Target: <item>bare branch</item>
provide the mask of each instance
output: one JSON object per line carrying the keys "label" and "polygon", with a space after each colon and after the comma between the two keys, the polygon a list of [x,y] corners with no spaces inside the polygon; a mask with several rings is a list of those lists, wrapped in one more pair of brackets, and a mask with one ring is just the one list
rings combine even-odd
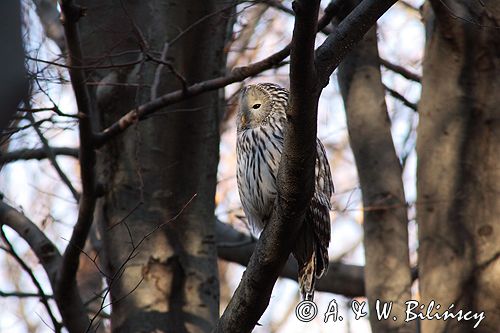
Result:
{"label": "bare branch", "polygon": [[[380,62],[383,66],[392,71],[399,74],[408,79],[417,82],[421,82],[421,76],[417,74],[410,71],[402,66],[393,63],[385,59],[380,58]],[[338,16],[338,12],[344,10],[349,10],[349,8],[346,8],[345,3],[341,1],[333,1],[325,8],[325,13],[332,13]],[[283,5],[279,1],[273,0],[260,0],[260,2],[267,4],[272,7],[276,8],[290,15],[294,15],[294,11]],[[328,35],[334,33],[334,29],[330,26],[327,25],[323,27],[320,23],[322,33]],[[411,5],[403,1],[397,3],[409,9]],[[416,10],[417,14],[419,13],[419,10],[413,7],[411,7],[412,10]]]}
{"label": "bare branch", "polygon": [[354,45],[362,39],[365,34],[376,22],[397,0],[364,0],[344,19],[340,23],[333,34],[330,34],[325,41],[316,51],[316,66],[319,78],[320,86],[324,87],[328,84],[329,78],[333,71],[337,67],[348,52],[352,49]]}
{"label": "bare branch", "polygon": [[[0,200],[0,226],[6,225],[15,231],[29,244],[30,248],[36,255],[43,267],[49,279],[53,291],[56,291],[58,287],[58,272],[62,262],[62,258],[56,247],[36,225],[22,214],[4,202]],[[76,288],[71,288],[63,291],[66,299],[64,305],[70,307],[70,309],[63,310],[60,303],[56,301],[61,314],[67,315],[67,311],[75,311],[74,309],[84,308],[83,303]],[[85,332],[86,326],[80,331],[72,330],[74,325],[67,329],[71,332]],[[82,318],[75,319],[83,322],[88,321],[85,314]],[[66,325],[67,318],[63,317],[63,321]]]}
{"label": "bare branch", "polygon": [[50,65],[68,69],[69,70],[86,70],[109,69],[114,69],[126,67],[131,67],[140,63],[146,59],[143,57],[141,57],[137,60],[123,63],[115,64],[104,64],[106,65],[98,64],[77,65],[75,64],[65,64],[53,61],[43,59],[35,58],[28,56],[26,58],[33,61],[48,64]]}
{"label": "bare branch", "polygon": [[56,171],[62,181],[67,187],[72,194],[77,203],[80,198],[80,193],[76,190],[71,182],[59,165],[56,159],[56,155],[54,155],[49,145],[49,143],[40,129],[40,125],[35,123],[35,119],[31,113],[27,113],[27,117],[31,122],[35,131],[39,137],[43,147],[43,149],[46,155],[53,167]]}
{"label": "bare branch", "polygon": [[[48,158],[48,156],[45,148],[38,148],[34,149],[21,149],[12,151],[5,153],[0,153],[0,164],[4,164],[21,160],[27,160],[34,159],[39,160]],[[78,149],[69,147],[49,147],[53,155],[56,156],[60,155],[64,156],[68,156],[78,158]]]}
{"label": "bare branch", "polygon": [[313,192],[314,166],[315,157],[317,105],[320,92],[317,88],[314,64],[314,43],[317,30],[317,18],[320,0],[312,1],[303,0],[294,2],[296,17],[291,45],[291,106],[287,112],[288,121],[285,129],[283,155],[278,172],[278,192],[272,216],[262,233],[240,283],[217,325],[215,332],[232,332],[237,327],[239,332],[250,332],[266,309],[275,283],[281,272],[289,256],[302,223],[303,218]]}
{"label": "bare branch", "polygon": [[6,297],[25,298],[40,298],[44,297],[48,299],[54,298],[53,297],[53,295],[43,295],[39,293],[35,293],[17,292],[8,292],[0,290],[0,297]]}
{"label": "bare branch", "polygon": [[92,223],[96,200],[95,167],[95,153],[92,140],[92,118],[94,114],[94,109],[86,83],[86,75],[84,70],[77,68],[83,65],[79,31],[77,22],[83,15],[83,8],[74,4],[73,0],[62,0],[60,3],[66,39],[68,54],[68,64],[74,68],[68,68],[79,111],[81,115],[79,123],[80,153],[80,164],[82,188],[82,193],[79,205],[78,218],[69,242],[64,254],[59,272],[57,288],[53,293],[60,308],[64,323],[68,330],[74,332],[85,332],[89,326],[89,320],[79,294],[77,306],[69,307],[67,303],[75,303],[67,295],[67,290],[72,290],[74,294],[78,294],[76,279],[76,273],[78,268],[80,253],[84,246]]}
{"label": "bare branch", "polygon": [[418,107],[416,103],[411,102],[405,97],[395,90],[391,88],[386,85],[383,85],[386,91],[393,97],[401,101],[403,104],[411,109],[416,112],[418,111]]}
{"label": "bare branch", "polygon": [[53,325],[52,329],[56,332],[61,332],[61,324],[57,320],[54,315],[50,307],[48,302],[48,298],[44,292],[42,287],[31,269],[22,258],[18,255],[13,246],[8,239],[5,234],[4,230],[0,226],[0,236],[6,245],[7,243],[8,248],[2,248],[8,252],[21,267],[28,275],[33,283],[37,289],[40,296],[40,300],[46,309],[49,316],[51,320]]}
{"label": "bare branch", "polygon": [[29,245],[31,249],[35,254],[44,268],[52,285],[56,284],[56,280],[58,268],[61,261],[61,255],[55,246],[36,225],[22,214],[4,202],[0,200],[0,225],[7,225],[19,234]]}
{"label": "bare branch", "polygon": [[243,332],[251,331],[266,308],[274,285],[289,255],[302,222],[303,216],[312,195],[314,170],[317,111],[319,96],[324,86],[328,83],[329,77],[342,59],[375,23],[378,18],[394,4],[396,0],[366,0],[359,5],[343,20],[339,26],[316,51],[316,58],[314,58],[314,44],[319,1],[303,1],[294,1],[295,20],[294,31],[291,46],[290,84],[291,90],[290,107],[287,111],[287,125],[285,131],[283,155],[278,172],[278,192],[272,216],[261,235],[245,272],[239,285],[216,327],[216,332],[229,332],[236,327]]}
{"label": "bare branch", "polygon": [[381,65],[394,72],[399,74],[408,79],[417,82],[421,83],[421,76],[417,74],[410,71],[404,67],[393,63],[387,60],[380,57],[380,61]]}

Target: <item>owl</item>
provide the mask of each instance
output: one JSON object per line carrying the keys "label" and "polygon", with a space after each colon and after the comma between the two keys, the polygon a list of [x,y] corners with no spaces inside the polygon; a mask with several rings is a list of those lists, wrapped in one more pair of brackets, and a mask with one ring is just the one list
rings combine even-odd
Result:
{"label": "owl", "polygon": [[[240,95],[237,119],[237,181],[240,198],[248,223],[253,234],[258,236],[270,219],[277,193],[277,176],[284,144],[284,129],[286,121],[286,112],[289,105],[289,92],[278,85],[271,83],[261,83],[244,87]],[[329,261],[328,256],[331,228],[330,222],[331,198],[334,189],[331,177],[330,169],[325,150],[318,138],[316,142],[317,152],[315,168],[315,191],[305,215],[305,219],[292,252],[298,263],[298,273],[299,287],[304,300],[313,300],[315,281],[327,271]]]}

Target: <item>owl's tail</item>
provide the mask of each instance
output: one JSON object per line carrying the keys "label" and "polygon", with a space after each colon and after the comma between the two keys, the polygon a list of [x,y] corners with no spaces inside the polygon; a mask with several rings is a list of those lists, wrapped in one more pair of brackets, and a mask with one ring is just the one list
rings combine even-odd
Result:
{"label": "owl's tail", "polygon": [[305,221],[303,225],[299,239],[292,253],[297,260],[298,264],[298,277],[299,287],[303,300],[313,300],[316,279],[320,278],[324,274],[328,267],[328,248],[321,245],[317,238],[311,225]]}
{"label": "owl's tail", "polygon": [[316,276],[315,277],[316,263],[315,256],[313,255],[310,260],[301,266],[299,266],[298,276],[299,288],[302,296],[302,300],[307,300],[312,301],[314,297],[314,292]]}

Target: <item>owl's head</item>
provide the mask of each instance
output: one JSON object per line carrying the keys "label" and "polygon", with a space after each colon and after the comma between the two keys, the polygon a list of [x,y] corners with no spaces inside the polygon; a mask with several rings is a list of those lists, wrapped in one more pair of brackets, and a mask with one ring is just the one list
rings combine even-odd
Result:
{"label": "owl's head", "polygon": [[285,117],[286,108],[288,104],[288,91],[278,85],[271,83],[258,83],[260,84],[249,85],[242,89],[239,101],[239,108],[237,120],[238,126],[238,130],[253,128],[263,125],[267,121],[274,116],[281,116]]}

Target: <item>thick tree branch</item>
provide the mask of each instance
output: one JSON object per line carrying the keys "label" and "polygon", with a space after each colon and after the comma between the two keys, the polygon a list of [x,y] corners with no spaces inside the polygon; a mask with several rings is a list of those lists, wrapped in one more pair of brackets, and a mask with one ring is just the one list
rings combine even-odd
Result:
{"label": "thick tree branch", "polygon": [[32,270],[24,260],[20,257],[7,237],[4,231],[0,225],[0,236],[5,244],[7,244],[7,248],[1,248],[11,255],[14,259],[21,267],[24,271],[30,278],[37,289],[40,296],[40,301],[44,306],[52,322],[54,332],[58,333],[61,332],[61,324],[57,320],[54,315],[50,307],[48,302],[48,298],[45,293],[40,283],[35,275]]}
{"label": "thick tree branch", "polygon": [[324,88],[328,83],[331,74],[354,45],[362,39],[365,34],[376,22],[397,0],[364,0],[344,19],[340,23],[333,34],[330,34],[325,41],[316,51],[316,67],[318,75],[319,83]]}
{"label": "thick tree branch", "polygon": [[314,70],[314,44],[317,27],[317,18],[320,2],[303,0],[294,2],[296,17],[291,45],[291,106],[287,112],[288,121],[285,129],[283,153],[278,173],[278,193],[273,213],[258,242],[240,283],[218,323],[215,332],[233,332],[237,326],[239,332],[250,332],[266,309],[275,283],[281,272],[291,252],[314,188],[314,163],[316,156],[316,133],[317,101],[319,97]]}
{"label": "thick tree branch", "polygon": [[230,84],[241,81],[247,78],[258,74],[277,65],[289,55],[289,45],[266,59],[265,59],[248,66],[236,68],[227,76],[223,76],[191,85],[185,89],[181,89],[161,96],[134,109],[128,112],[117,121],[102,132],[95,135],[94,140],[96,147],[100,147],[110,139],[119,134],[138,121],[166,106],[185,100],[186,98],[196,96],[202,93],[222,88]]}
{"label": "thick tree branch", "polygon": [[[0,227],[6,225],[15,231],[29,244],[30,248],[36,255],[43,267],[49,279],[53,291],[58,290],[58,273],[62,262],[62,258],[56,247],[36,225],[22,214],[4,202],[0,200]],[[64,291],[64,296],[66,299],[64,305],[73,308],[78,309],[83,303],[77,290],[73,288]],[[88,320],[86,315],[79,318],[72,318],[80,322],[80,327],[84,329],[80,331],[69,329],[70,332],[85,332],[86,328],[85,324]],[[60,308],[60,303],[57,302],[60,313],[68,313]],[[77,325],[73,323],[72,328]],[[65,321],[65,316],[62,321]]]}
{"label": "thick tree branch", "polygon": [[[0,164],[5,164],[21,160],[27,160],[34,159],[39,160],[48,158],[48,156],[45,148],[36,148],[32,149],[22,149],[11,151],[4,153],[0,153]],[[78,158],[78,149],[69,147],[50,147],[51,152],[55,156],[61,155],[64,156],[68,156]]]}
{"label": "thick tree branch", "polygon": [[290,108],[287,112],[288,121],[285,130],[284,147],[278,174],[278,194],[271,219],[263,231],[240,283],[217,326],[216,332],[228,332],[237,327],[240,332],[251,331],[266,308],[274,285],[290,253],[302,221],[303,215],[312,195],[314,170],[317,111],[317,105],[321,91],[328,82],[329,76],[357,41],[361,40],[364,35],[380,16],[394,4],[396,0],[366,0],[355,9],[326,40],[316,51],[316,58],[314,63],[314,45],[316,26],[316,18],[319,6],[319,1],[294,1],[294,9],[296,13],[294,32],[291,45]]}
{"label": "thick tree branch", "polygon": [[[364,268],[360,266],[344,264],[337,262],[330,262],[328,274],[317,281],[315,288],[318,291],[340,294],[350,297],[365,296],[364,281]],[[247,266],[250,258],[255,249],[256,243],[250,236],[236,230],[228,224],[216,221],[216,232],[219,258],[245,266]],[[297,281],[297,275],[298,267],[295,259],[289,257],[280,276]]]}
{"label": "thick tree branch", "polygon": [[4,202],[0,200],[0,225],[6,225],[18,233],[29,245],[31,249],[39,259],[46,273],[53,288],[57,281],[57,272],[62,258],[59,252],[55,246],[35,224],[15,209]]}
{"label": "thick tree branch", "polygon": [[[410,71],[404,67],[393,63],[385,59],[380,58],[380,62],[383,66],[392,71],[399,74],[408,79],[417,82],[421,82],[421,76],[417,74]],[[332,1],[329,5],[325,10],[326,13],[333,13],[337,18],[340,12],[348,10],[352,10],[353,9],[344,5],[346,4],[342,1]],[[291,15],[294,15],[294,11],[284,6],[279,2],[275,0],[262,0],[261,2],[265,3],[271,6]],[[323,33],[327,35],[334,33],[334,29],[330,26],[321,26],[320,28]],[[397,3],[405,7],[411,6],[403,1]],[[342,13],[342,16],[347,16],[348,13]],[[418,15],[418,9],[412,8],[416,10]]]}
{"label": "thick tree branch", "polygon": [[[383,66],[392,71],[399,74],[408,79],[417,82],[421,82],[421,76],[417,74],[412,72],[404,67],[393,63],[385,59],[380,58],[380,62]],[[325,10],[326,13],[333,13],[337,17],[339,16],[340,12],[350,10],[343,1],[332,1],[329,5]],[[291,15],[295,15],[294,14],[293,10],[287,8],[277,1],[275,0],[262,0],[261,2],[265,3],[271,6]],[[328,25],[320,28],[323,33],[327,35],[334,33],[335,29]],[[410,5],[402,1],[397,2],[405,7]],[[342,13],[341,16],[347,16],[348,13]]]}
{"label": "thick tree branch", "polygon": [[79,122],[80,152],[80,164],[82,188],[82,193],[79,205],[78,218],[69,242],[64,254],[59,272],[57,288],[54,292],[55,298],[60,308],[64,323],[70,332],[85,332],[89,326],[89,321],[83,303],[79,302],[78,306],[71,307],[67,306],[67,302],[76,302],[67,297],[67,291],[72,290],[74,294],[78,293],[76,281],[76,273],[78,268],[80,253],[84,246],[92,223],[96,200],[95,167],[95,153],[92,138],[92,118],[94,114],[94,109],[86,83],[86,75],[83,69],[77,68],[83,65],[79,31],[77,22],[83,15],[84,8],[76,5],[72,0],[62,0],[60,3],[68,53],[68,64],[75,67],[69,68],[69,72],[79,111],[81,115]]}

